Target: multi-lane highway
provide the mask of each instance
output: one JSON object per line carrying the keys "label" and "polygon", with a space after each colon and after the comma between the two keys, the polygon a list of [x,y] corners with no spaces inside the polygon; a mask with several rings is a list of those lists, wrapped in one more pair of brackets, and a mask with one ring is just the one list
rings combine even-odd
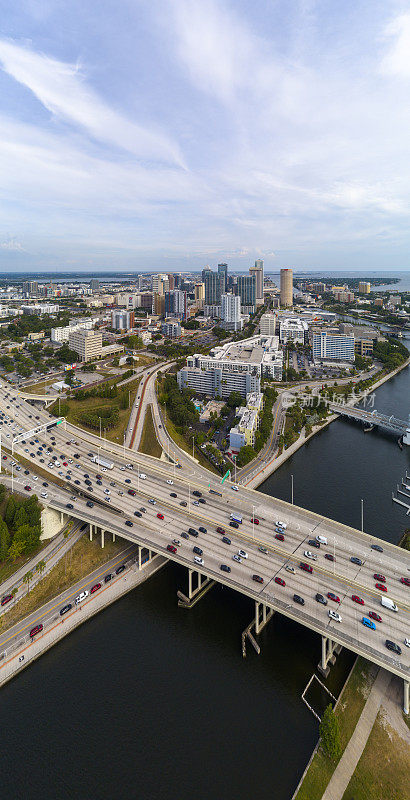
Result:
{"label": "multi-lane highway", "polygon": [[[32,466],[14,473],[20,490],[29,493],[24,487],[29,485],[47,503],[80,519],[144,545],[233,588],[309,627],[327,638],[362,654],[408,681],[410,677],[410,651],[404,642],[410,637],[409,602],[410,555],[396,547],[310,512],[242,487],[236,492],[230,483],[221,485],[217,477],[196,469],[192,462],[183,469],[108,443],[71,426],[60,425],[25,436],[14,445],[14,453],[30,462]],[[0,386],[0,405],[2,440],[10,449],[12,437],[55,419],[33,407],[2,382]],[[381,605],[381,598],[387,596],[398,606],[396,612]],[[97,455],[113,464],[112,470],[97,464],[93,460]],[[231,512],[243,518],[237,528],[230,525]],[[386,648],[386,640],[393,642],[402,651],[395,653]],[[362,625],[363,615],[374,622],[375,630]],[[51,477],[34,480],[38,467]],[[50,485],[57,474],[62,487]],[[320,547],[308,544],[322,537]],[[295,598],[295,594],[304,601],[302,606]],[[306,563],[312,571],[300,568]],[[196,555],[203,564],[193,561]],[[203,551],[195,554],[194,546]],[[198,535],[189,533],[190,526]],[[169,544],[176,552],[167,551]],[[340,616],[329,615],[330,610]]]}

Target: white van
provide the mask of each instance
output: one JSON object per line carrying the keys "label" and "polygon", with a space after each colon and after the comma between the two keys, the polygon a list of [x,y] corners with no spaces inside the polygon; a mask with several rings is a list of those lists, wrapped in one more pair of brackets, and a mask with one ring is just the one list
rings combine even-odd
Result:
{"label": "white van", "polygon": [[146,474],[144,473],[140,473],[139,475],[140,479],[145,480],[146,478]]}
{"label": "white van", "polygon": [[327,537],[323,536],[324,535],[317,534],[315,538],[316,538],[317,543],[327,545],[328,543]]}
{"label": "white van", "polygon": [[382,596],[381,599],[381,605],[386,608],[395,612],[399,611],[398,610],[398,607],[390,598]]}
{"label": "white van", "polygon": [[88,597],[89,593],[88,591],[84,591],[80,593],[80,594],[75,600],[75,604],[79,604],[80,603],[87,597]]}
{"label": "white van", "polygon": [[199,565],[203,566],[204,565],[204,561],[201,557],[196,555],[195,557],[194,555],[194,562]]}
{"label": "white van", "polygon": [[286,530],[288,524],[282,521],[278,520],[277,522],[276,520],[276,525],[281,528],[285,530]]}

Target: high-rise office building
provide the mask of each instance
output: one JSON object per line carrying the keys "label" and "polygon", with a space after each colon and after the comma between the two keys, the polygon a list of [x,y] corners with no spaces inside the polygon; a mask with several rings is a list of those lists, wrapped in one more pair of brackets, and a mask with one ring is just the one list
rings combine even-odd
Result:
{"label": "high-rise office building", "polygon": [[212,271],[209,265],[206,265],[203,269],[201,275],[203,283],[205,280],[205,275]]}
{"label": "high-rise office building", "polygon": [[90,284],[91,293],[98,292],[100,288],[100,283],[98,279],[91,279]]}
{"label": "high-rise office building", "polygon": [[26,281],[24,282],[23,283],[22,290],[24,295],[29,296],[37,296],[38,292],[38,282],[36,281]]}
{"label": "high-rise office building", "polygon": [[221,295],[221,317],[223,325],[226,329],[235,331],[241,329],[241,298],[237,295],[226,293]]}
{"label": "high-rise office building", "polygon": [[176,289],[165,293],[165,305],[164,312],[166,317],[171,316],[185,320],[187,316],[187,292]]}
{"label": "high-rise office building", "polygon": [[241,309],[243,313],[254,313],[256,306],[256,278],[254,274],[250,276],[238,276],[237,287],[237,295],[239,295],[241,299]]}
{"label": "high-rise office building", "polygon": [[263,264],[263,260],[259,259],[255,261],[255,266],[250,267],[249,272],[251,276],[254,275],[256,279],[256,303],[259,305],[263,304],[263,289],[264,279]]}
{"label": "high-rise office building", "polygon": [[169,290],[169,282],[167,274],[158,274],[152,276],[152,284],[153,292],[162,295],[164,294],[164,292]]}
{"label": "high-rise office building", "polygon": [[175,276],[172,274],[168,274],[168,281],[169,289],[170,291],[177,287],[175,285]]}
{"label": "high-rise office building", "polygon": [[195,302],[199,305],[197,306],[202,306],[204,302],[205,296],[205,287],[203,283],[202,282],[195,285],[194,290]]}
{"label": "high-rise office building", "polygon": [[227,288],[228,270],[228,265],[225,263],[219,263],[218,266],[218,273],[221,277],[221,290],[223,293],[226,292]]}
{"label": "high-rise office building", "polygon": [[221,295],[223,292],[223,288],[225,279],[225,275],[223,273],[219,273],[203,270],[205,289],[205,305],[220,305],[221,299]]}
{"label": "high-rise office building", "polygon": [[364,294],[369,294],[370,292],[371,287],[370,282],[360,281],[358,287],[359,293]]}
{"label": "high-rise office building", "polygon": [[286,307],[293,307],[293,269],[280,269],[280,300],[281,306]]}

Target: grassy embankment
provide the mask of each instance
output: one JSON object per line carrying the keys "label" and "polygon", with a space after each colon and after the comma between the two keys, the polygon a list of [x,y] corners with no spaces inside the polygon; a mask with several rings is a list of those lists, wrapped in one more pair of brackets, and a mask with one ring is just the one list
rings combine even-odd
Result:
{"label": "grassy embankment", "polygon": [[154,424],[153,422],[151,406],[149,406],[146,411],[143,430],[138,451],[154,457],[160,458],[162,453],[162,449],[156,437]]}
{"label": "grassy embankment", "polygon": [[119,539],[114,543],[106,540],[104,549],[101,548],[99,536],[91,542],[84,535],[59,562],[43,580],[39,583],[8,612],[0,618],[0,631],[7,629],[34,611],[48,601],[109,560],[126,547],[125,541]]}
{"label": "grassy embankment", "polygon": [[[119,415],[118,422],[113,428],[105,430],[105,436],[108,440],[122,444],[125,430],[127,426],[133,403],[137,394],[140,381],[140,377],[137,377],[124,386],[124,390],[129,394],[129,407],[125,409],[120,408],[120,400],[118,396],[113,398],[90,397],[80,400],[70,398],[60,402],[65,406],[65,410],[68,405],[68,411],[63,414],[68,421],[87,431],[98,435],[98,431],[82,423],[81,418],[82,413],[91,411],[98,414],[98,409],[105,410],[115,407],[119,408]],[[51,406],[51,410],[58,409],[58,401]],[[110,381],[110,383],[116,383],[122,379],[120,375],[117,381]]]}
{"label": "grassy embankment", "polygon": [[[21,568],[33,558],[38,555],[48,542],[41,542],[38,547],[29,554],[22,555],[14,562],[7,560],[0,563],[0,584],[6,580]],[[7,489],[4,497],[0,504],[0,518],[3,519],[6,505],[10,493]]]}
{"label": "grassy embankment", "polygon": [[[355,728],[364,706],[378,669],[369,662],[359,656],[335,711],[339,723],[341,744],[343,752]],[[323,752],[320,747],[313,759],[296,796],[295,800],[320,800],[331,778],[337,763],[330,760]],[[368,796],[365,800],[371,800]]]}

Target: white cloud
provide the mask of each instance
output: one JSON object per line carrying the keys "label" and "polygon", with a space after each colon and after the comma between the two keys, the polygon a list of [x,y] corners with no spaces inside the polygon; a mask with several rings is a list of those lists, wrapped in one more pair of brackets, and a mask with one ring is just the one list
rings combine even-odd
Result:
{"label": "white cloud", "polygon": [[381,71],[386,74],[406,78],[410,78],[410,13],[403,13],[396,17],[387,27],[385,31],[385,38],[391,42],[390,46],[381,63]]}
{"label": "white cloud", "polygon": [[52,114],[83,129],[95,139],[123,149],[143,159],[153,159],[158,162],[171,162],[181,166],[183,162],[178,146],[160,131],[130,121],[103,101],[86,83],[79,65],[62,62],[11,41],[0,40],[0,61],[5,71],[17,81],[27,87]]}
{"label": "white cloud", "polygon": [[14,237],[9,237],[0,243],[0,249],[10,251],[20,252],[23,253],[27,252],[23,247],[21,243]]}

